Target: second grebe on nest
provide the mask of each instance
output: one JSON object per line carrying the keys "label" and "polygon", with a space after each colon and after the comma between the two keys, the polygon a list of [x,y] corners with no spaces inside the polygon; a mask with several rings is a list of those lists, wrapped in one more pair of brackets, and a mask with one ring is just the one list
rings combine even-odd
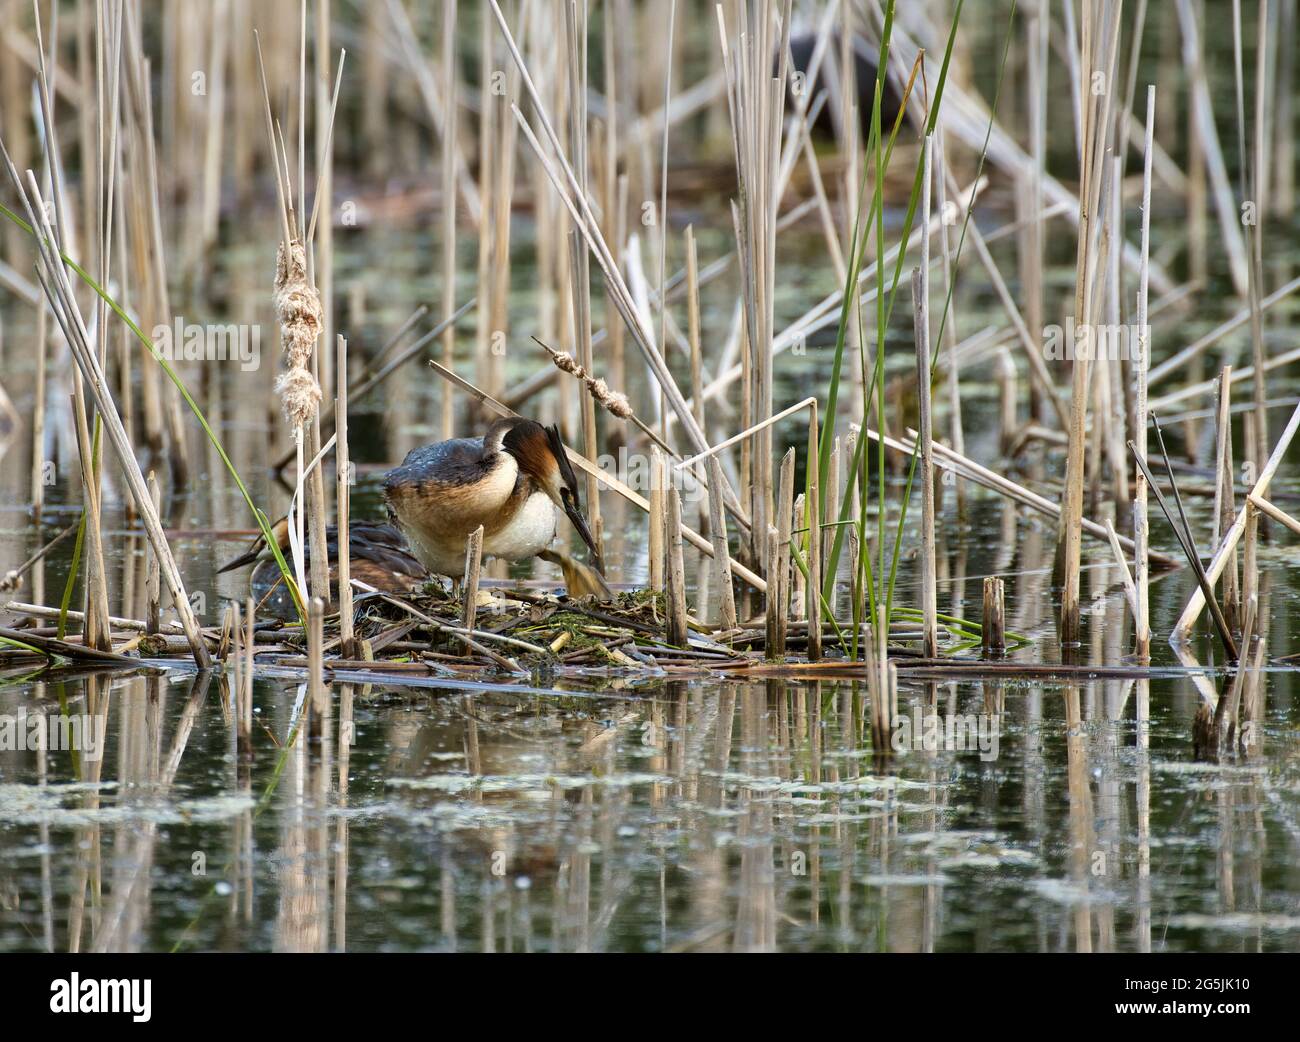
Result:
{"label": "second grebe on nest", "polygon": [[[349,529],[349,569],[351,578],[387,593],[408,593],[431,578],[425,566],[411,554],[401,533],[391,524],[353,520]],[[295,609],[274,556],[268,547],[265,538],[259,534],[246,552],[217,570],[222,573],[256,562],[250,580],[250,588],[254,598],[269,615],[291,618]],[[331,606],[337,602],[338,564],[337,528],[331,525],[326,528],[327,552],[330,568]],[[289,519],[282,517],[270,527],[283,557],[290,561]],[[310,538],[304,540],[305,561],[310,561]]]}

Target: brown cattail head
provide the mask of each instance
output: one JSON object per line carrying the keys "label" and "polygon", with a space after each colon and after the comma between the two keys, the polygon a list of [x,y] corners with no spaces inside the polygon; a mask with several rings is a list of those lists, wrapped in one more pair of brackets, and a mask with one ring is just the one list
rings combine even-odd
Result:
{"label": "brown cattail head", "polygon": [[569,353],[551,351],[552,362],[560,369],[574,376],[585,384],[595,401],[612,414],[622,419],[629,419],[633,414],[627,395],[610,388],[603,378],[596,378],[590,373]]}
{"label": "brown cattail head", "polygon": [[317,289],[308,281],[304,246],[296,239],[286,244],[282,242],[278,248],[275,282],[275,305],[288,367],[276,381],[276,391],[280,395],[286,416],[296,426],[301,426],[313,416],[321,397],[321,390],[310,368],[311,356],[323,325],[322,309]]}

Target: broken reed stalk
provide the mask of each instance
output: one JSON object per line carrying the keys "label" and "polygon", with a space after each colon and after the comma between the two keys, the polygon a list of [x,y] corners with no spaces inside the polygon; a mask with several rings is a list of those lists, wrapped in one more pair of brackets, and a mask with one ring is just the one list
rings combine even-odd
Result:
{"label": "broken reed stalk", "polygon": [[1126,600],[1135,618],[1138,612],[1137,594],[1135,585],[1123,550],[1119,543],[1118,535],[1110,518],[1106,517],[1104,521],[1113,556],[1120,571],[1121,577],[1125,590]]}
{"label": "broken reed stalk", "polygon": [[666,506],[665,501],[665,468],[662,454],[657,447],[652,447],[649,498],[649,578],[651,591],[658,593],[664,590],[665,573],[664,568],[664,542]]}
{"label": "broken reed stalk", "polygon": [[340,333],[337,338],[335,414],[337,418],[335,450],[336,462],[336,526],[338,607],[340,623],[340,652],[344,658],[357,658],[354,637],[350,558],[350,498],[352,470],[348,440],[348,342]]}
{"label": "broken reed stalk", "polygon": [[[690,352],[690,372],[691,402],[696,420],[702,430],[707,431],[704,414],[703,376],[701,333],[700,292],[697,248],[692,225],[688,225],[685,232],[686,260],[688,341]],[[705,528],[707,505],[700,503],[700,525]],[[700,476],[706,476],[707,468],[699,468]],[[661,294],[661,307],[664,300]]]}
{"label": "broken reed stalk", "polygon": [[[161,575],[160,564],[156,553],[149,547],[147,551],[146,578],[146,632],[150,634],[158,634],[160,626],[160,613]],[[147,481],[147,491],[156,513],[160,513],[160,488],[154,472],[150,470]]]}
{"label": "broken reed stalk", "polygon": [[[1200,591],[1210,604],[1215,626],[1230,660],[1236,661],[1238,657],[1236,646],[1220,607],[1213,595],[1212,583],[1201,563],[1199,554],[1186,527],[1185,515],[1179,507],[1182,523],[1174,516],[1149,470],[1145,461],[1138,459],[1138,465],[1145,470],[1148,483],[1156,496],[1157,502],[1179,541],[1198,581]],[[1166,454],[1167,470],[1176,493],[1177,489]],[[1134,447],[1130,441],[1129,446],[1137,459]]]}
{"label": "broken reed stalk", "polygon": [[1010,353],[1005,347],[998,351],[994,369],[995,380],[998,387],[999,449],[1002,454],[1008,454],[1015,441],[1018,430],[1018,389],[1015,365]]}
{"label": "broken reed stalk", "polygon": [[232,713],[236,711],[235,704],[238,700],[243,684],[243,659],[242,646],[243,630],[241,609],[238,601],[232,601],[229,606],[227,620],[230,643],[223,649],[225,661],[229,668],[229,678],[231,690],[230,704]]}
{"label": "broken reed stalk", "polygon": [[81,482],[84,500],[85,529],[83,543],[86,566],[84,597],[85,601],[85,617],[84,638],[87,645],[101,651],[112,651],[108,620],[107,579],[103,554],[100,485],[96,477],[95,453],[87,425],[87,416],[81,378],[74,372],[72,379],[74,392],[71,398],[80,462]]}
{"label": "broken reed stalk", "polygon": [[[95,25],[95,47],[97,62],[95,100],[96,160],[93,165],[95,232],[93,239],[100,285],[107,287],[110,283],[118,162],[118,133],[121,95],[120,86],[123,7],[122,0],[113,4],[97,6]],[[96,347],[100,366],[108,372],[108,302],[102,297],[97,297],[94,303],[96,311]],[[96,437],[93,463],[89,475],[94,487],[95,512],[99,513],[102,497],[102,447]],[[90,558],[101,571],[96,582],[102,587],[103,605],[107,603],[107,576],[103,569],[102,547],[97,531]],[[83,167],[91,167],[88,154],[84,154]]]}
{"label": "broken reed stalk", "polygon": [[1005,635],[1005,584],[1002,578],[995,576],[988,576],[983,579],[983,605],[981,625],[982,658],[1001,658],[1005,653],[1006,648]]}
{"label": "broken reed stalk", "polygon": [[1300,535],[1300,521],[1261,496],[1251,492],[1247,497],[1249,502],[1258,510],[1272,519],[1282,524],[1294,532]]}
{"label": "broken reed stalk", "polygon": [[[955,246],[950,242],[949,225],[940,219],[940,243],[946,315],[941,332],[941,340],[946,341],[947,349],[945,358],[947,374],[950,438],[954,448],[961,452],[965,452],[965,434],[961,395],[961,380],[960,357],[958,350],[956,309],[953,300],[953,290],[955,282]],[[959,516],[965,518],[966,488],[959,480],[955,485],[956,500]],[[946,178],[938,178],[937,183],[939,208],[942,215],[946,207]],[[940,342],[936,351],[932,371],[939,363],[938,352],[944,347]],[[938,140],[940,158],[942,162],[942,136]]]}
{"label": "broken reed stalk", "polygon": [[[1150,404],[1153,409],[1163,409],[1173,404],[1215,392],[1218,384],[1217,378],[1196,381],[1176,391],[1169,392],[1151,400]],[[1271,356],[1265,364],[1265,372],[1271,372],[1300,360],[1300,348],[1293,348],[1284,352]],[[1234,369],[1232,382],[1237,383],[1253,378],[1254,371],[1253,365]]]}
{"label": "broken reed stalk", "polygon": [[43,512],[46,474],[46,465],[44,448],[46,411],[45,402],[48,311],[44,299],[37,301],[37,322],[35,340],[36,363],[33,390],[31,479],[32,506],[31,511],[33,519],[39,523]]}
{"label": "broken reed stalk", "polygon": [[[1148,85],[1147,96],[1141,219],[1141,253],[1137,302],[1137,321],[1140,350],[1132,368],[1135,386],[1134,451],[1141,461],[1146,462],[1149,401],[1148,390],[1151,368],[1151,337],[1149,323],[1150,217],[1156,93],[1154,85]],[[1150,655],[1151,628],[1150,623],[1149,496],[1145,470],[1139,467],[1135,477],[1133,499],[1135,594],[1135,652],[1139,659],[1148,660]]]}
{"label": "broken reed stalk", "polygon": [[[807,594],[805,572],[800,568],[792,568],[790,577],[792,585],[790,593],[787,617],[790,621],[806,621]],[[795,532],[808,532],[808,519],[805,494],[801,493],[796,496],[793,505],[793,522],[792,537]],[[790,543],[790,554],[792,558],[795,552],[794,544]]]}
{"label": "broken reed stalk", "polygon": [[685,647],[688,642],[686,586],[682,533],[682,509],[680,495],[676,488],[670,485],[664,492],[667,503],[666,520],[667,586],[667,642],[678,647]]}
{"label": "broken reed stalk", "polygon": [[[17,590],[21,587],[24,575],[34,566],[45,558],[49,551],[77,532],[81,527],[79,518],[67,526],[58,534],[39,548],[21,564],[0,576],[0,590],[5,592]],[[39,570],[33,577],[33,598],[39,600],[36,596],[43,570]],[[60,609],[52,609],[56,618],[60,613]],[[68,618],[72,617],[72,613],[68,613]]]}
{"label": "broken reed stalk", "polygon": [[[1220,374],[1220,386],[1216,414],[1215,487],[1212,544],[1217,546],[1223,534],[1231,524],[1236,512],[1234,489],[1234,476],[1231,422],[1231,366],[1224,366]],[[1241,601],[1235,551],[1222,577],[1222,604],[1229,628],[1236,628]]]}
{"label": "broken reed stalk", "polygon": [[[1126,459],[1125,438],[1129,418],[1125,384],[1126,368],[1121,363],[1105,367],[1105,378],[1098,382],[1098,389],[1104,400],[1103,423],[1098,433],[1104,445],[1105,461],[1111,476],[1113,501],[1116,506],[1130,502],[1129,472],[1131,468]],[[1123,162],[1117,157],[1111,159],[1110,208],[1108,212],[1106,232],[1109,236],[1109,256],[1106,287],[1106,316],[1112,328],[1119,329],[1124,308],[1122,278],[1121,245],[1124,241],[1123,180]],[[1094,473],[1094,481],[1101,481],[1101,467]]]}
{"label": "broken reed stalk", "polygon": [[[1257,604],[1259,587],[1258,562],[1258,533],[1260,512],[1252,499],[1248,499],[1246,503],[1247,518],[1244,536],[1244,545],[1242,596],[1244,605],[1251,606]],[[1247,656],[1249,655],[1249,638],[1243,637],[1242,646]]]}
{"label": "broken reed stalk", "polygon": [[[815,402],[810,411],[806,458],[805,525],[807,532],[806,548],[807,576],[804,586],[805,599],[804,614],[808,621],[808,639],[807,654],[809,661],[816,662],[822,658],[821,609],[822,572],[821,493],[819,485],[819,429],[818,408]],[[715,533],[715,545],[718,538]]]}
{"label": "broken reed stalk", "polygon": [[778,641],[780,654],[784,655],[787,641],[791,596],[791,543],[793,528],[795,449],[789,448],[783,458],[779,470],[779,483],[776,502],[776,513],[778,540],[777,573],[780,598],[778,617]]}
{"label": "broken reed stalk", "polygon": [[480,525],[467,537],[462,602],[462,622],[466,633],[465,640],[467,652],[473,647],[469,636],[475,630],[479,585],[481,573],[484,526]]}
{"label": "broken reed stalk", "polygon": [[[1027,194],[1022,210],[1031,218],[1023,231],[1020,253],[1026,319],[1030,329],[1042,329],[1045,323],[1043,270],[1045,235],[1044,222],[1041,215],[1043,196],[1042,182],[1046,171],[1046,116],[1049,94],[1045,88],[1049,66],[1050,10],[1037,5],[1026,10],[1026,100],[1030,158],[1025,179]],[[1015,400],[1011,404],[1009,429],[1006,423],[1006,399],[1002,398],[1003,431],[1015,428]],[[1010,441],[1002,443],[1004,453]],[[1014,381],[1014,366],[1010,375]],[[941,201],[943,183],[941,178]]]}
{"label": "broken reed stalk", "polygon": [[[667,352],[667,335],[668,311],[665,293],[669,226],[668,221],[668,154],[671,124],[669,117],[671,95],[677,1],[670,0],[668,26],[665,41],[663,122],[661,136],[661,154],[658,176],[659,199],[657,211],[653,226],[657,233],[655,240],[657,246],[659,335],[658,345],[661,352]],[[667,434],[667,412],[663,406],[663,397],[661,392],[658,411],[662,433]]]}
{"label": "broken reed stalk", "polygon": [[[173,314],[170,303],[161,214],[161,196],[155,140],[149,70],[132,5],[126,11],[130,27],[124,38],[127,50],[126,72],[128,144],[123,150],[125,186],[131,200],[127,215],[136,271],[140,273],[140,304],[145,320],[140,324],[148,329],[160,321],[171,321]],[[151,452],[168,453],[173,485],[181,488],[187,481],[189,468],[180,388],[171,379],[164,385],[155,366],[145,365],[141,371],[141,402],[145,440]]]}
{"label": "broken reed stalk", "polygon": [[[1262,670],[1265,663],[1265,633],[1258,633],[1256,637],[1254,653],[1246,679],[1246,686],[1242,699],[1237,737],[1243,752],[1250,753],[1256,751],[1260,741],[1258,730],[1254,725],[1264,719],[1265,689]],[[1252,613],[1256,607],[1252,602],[1249,609]]]}
{"label": "broken reed stalk", "polygon": [[928,300],[928,276],[926,267],[913,268],[912,281],[919,422],[918,440],[920,451],[921,506],[921,545],[922,655],[927,658],[937,657],[938,650],[936,544],[935,539],[935,494],[932,437],[931,355],[930,350]]}
{"label": "broken reed stalk", "polygon": [[[728,544],[727,527],[721,492],[722,484],[721,465],[716,456],[710,456],[706,462],[709,477],[708,492],[710,519],[710,533],[714,550],[714,565],[713,569],[720,623],[724,632],[737,629],[738,622],[732,578],[732,570]],[[816,633],[815,641],[820,649],[820,632]]]}
{"label": "broken reed stalk", "polygon": [[312,596],[308,603],[308,627],[307,642],[309,715],[312,722],[310,732],[318,736],[322,733],[320,728],[328,708],[328,697],[323,677],[324,665],[324,631],[323,626],[326,607],[325,601],[320,596]]}
{"label": "broken reed stalk", "polygon": [[[497,69],[495,50],[491,45],[491,27],[485,18],[485,59],[490,60],[491,74],[485,69],[489,106],[485,113],[490,160],[479,169],[480,180],[491,180],[491,188],[484,196],[490,204],[489,223],[486,237],[490,246],[490,264],[487,283],[481,287],[480,294],[489,303],[483,314],[489,317],[492,342],[484,361],[486,386],[498,394],[504,387],[504,345],[498,347],[498,338],[508,329],[511,262],[510,244],[512,229],[511,212],[515,182],[517,125],[506,116],[506,100],[518,96],[518,74],[516,69],[506,69],[504,93],[492,85]],[[522,24],[528,26],[526,17]]]}
{"label": "broken reed stalk", "polygon": [[243,673],[244,686],[238,716],[239,721],[238,732],[241,741],[251,754],[251,749],[248,744],[251,738],[254,652],[255,642],[256,605],[253,596],[248,596],[244,613],[246,628],[244,643],[244,653],[245,657]]}
{"label": "broken reed stalk", "polygon": [[765,635],[765,658],[769,661],[781,661],[782,655],[780,618],[781,598],[781,584],[779,576],[779,534],[777,528],[769,525],[763,545],[767,556],[763,563],[768,583],[764,601]]}

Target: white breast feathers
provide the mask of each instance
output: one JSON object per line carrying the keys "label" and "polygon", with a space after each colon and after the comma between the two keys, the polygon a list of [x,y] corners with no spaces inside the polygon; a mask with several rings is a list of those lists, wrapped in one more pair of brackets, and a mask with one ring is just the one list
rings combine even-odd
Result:
{"label": "white breast feathers", "polygon": [[557,507],[544,492],[538,491],[532,493],[508,524],[485,540],[483,554],[510,560],[518,560],[534,556],[548,547],[555,537],[559,514]]}

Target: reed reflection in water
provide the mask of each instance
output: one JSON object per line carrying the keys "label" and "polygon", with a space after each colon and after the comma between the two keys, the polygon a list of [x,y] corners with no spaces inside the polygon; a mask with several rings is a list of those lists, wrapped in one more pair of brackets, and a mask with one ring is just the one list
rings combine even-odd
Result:
{"label": "reed reflection in water", "polygon": [[337,687],[333,713],[316,734],[296,733],[298,689],[258,683],[252,739],[241,750],[230,692],[221,681],[176,677],[89,677],[37,685],[34,707],[102,716],[109,737],[103,759],[73,763],[62,750],[7,751],[0,800],[0,946],[7,949],[546,950],[1144,950],[1285,948],[1297,943],[1296,882],[1273,847],[1294,845],[1295,710],[1290,698],[1272,699],[1259,745],[1194,761],[1190,735],[1201,694],[1186,678],[1034,684],[1019,681],[903,682],[899,714],[913,729],[888,757],[871,753],[865,691],[855,683],[685,681],[546,696],[522,690],[439,691]]}

